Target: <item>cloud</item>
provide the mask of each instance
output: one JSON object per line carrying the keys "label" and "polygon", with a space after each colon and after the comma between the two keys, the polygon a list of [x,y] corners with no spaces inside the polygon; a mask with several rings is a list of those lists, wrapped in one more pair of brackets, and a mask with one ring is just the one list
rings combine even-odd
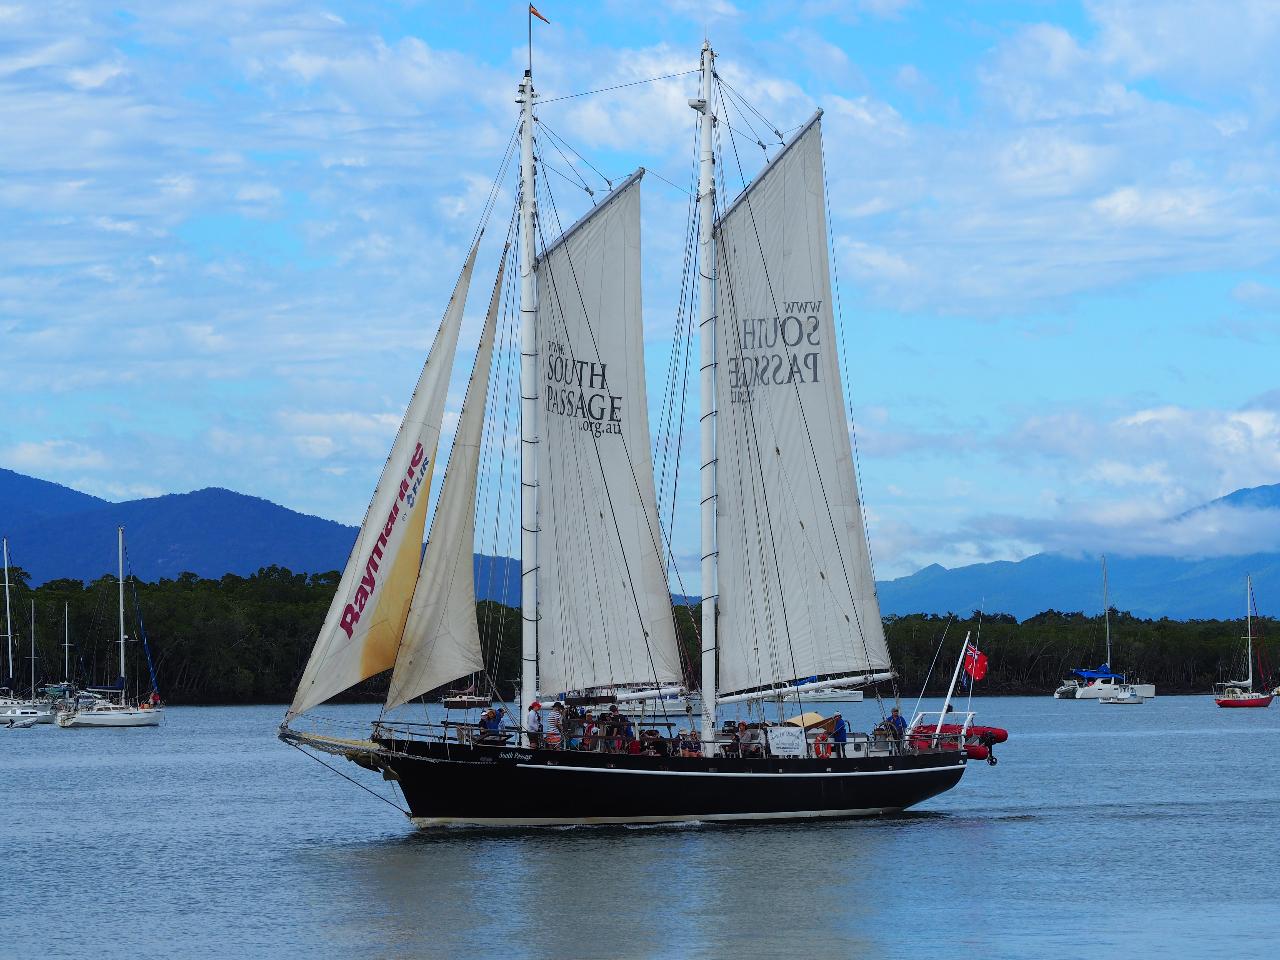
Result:
{"label": "cloud", "polygon": [[0,455],[4,462],[19,470],[30,470],[43,473],[53,470],[63,471],[105,467],[109,461],[101,451],[78,442],[63,440],[47,440],[40,442],[19,442],[4,450]]}

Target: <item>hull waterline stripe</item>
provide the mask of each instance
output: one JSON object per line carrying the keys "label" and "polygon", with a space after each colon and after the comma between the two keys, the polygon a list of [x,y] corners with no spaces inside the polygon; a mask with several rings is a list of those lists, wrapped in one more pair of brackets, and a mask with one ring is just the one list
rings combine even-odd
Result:
{"label": "hull waterline stripe", "polygon": [[649,816],[570,818],[447,818],[413,817],[412,822],[419,827],[444,826],[546,826],[599,825],[645,823],[692,823],[714,821],[809,819],[873,816],[901,811],[902,807],[892,806],[831,810],[824,810]]}
{"label": "hull waterline stripe", "polygon": [[534,764],[516,764],[518,768],[526,769],[597,773],[628,774],[655,776],[712,777],[786,778],[888,776],[941,772],[965,768],[965,763],[952,765],[901,770],[797,773],[776,771],[760,772],[731,772],[650,770]]}

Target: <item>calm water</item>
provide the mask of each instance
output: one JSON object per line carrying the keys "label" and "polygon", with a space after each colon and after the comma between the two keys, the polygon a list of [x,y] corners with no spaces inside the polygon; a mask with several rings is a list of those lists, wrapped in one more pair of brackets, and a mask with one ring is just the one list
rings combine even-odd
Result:
{"label": "calm water", "polygon": [[[460,829],[421,834],[398,812],[273,738],[282,708],[173,708],[159,730],[0,730],[1,857],[0,958],[207,958],[594,957],[1135,957],[1273,957],[1280,926],[1276,859],[1280,843],[1280,711],[1218,710],[1208,698],[1161,698],[1135,709],[1042,698],[986,699],[979,717],[1013,731],[996,768],[974,763],[957,789],[904,816],[851,823],[728,827],[578,828],[507,834]],[[866,725],[876,707],[869,703],[845,708],[855,727]],[[388,785],[343,761],[340,768],[382,792]],[[331,715],[366,716],[359,708],[328,708]]]}

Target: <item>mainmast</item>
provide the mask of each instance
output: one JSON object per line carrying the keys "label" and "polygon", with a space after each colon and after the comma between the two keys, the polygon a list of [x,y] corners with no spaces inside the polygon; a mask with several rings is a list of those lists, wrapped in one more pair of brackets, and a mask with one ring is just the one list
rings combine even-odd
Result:
{"label": "mainmast", "polygon": [[69,682],[69,651],[70,647],[69,638],[69,603],[64,603],[64,682]]}
{"label": "mainmast", "polygon": [[118,531],[118,578],[120,662],[119,675],[121,682],[121,696],[123,704],[125,695],[124,682],[126,669],[125,658],[125,646],[126,642],[125,625],[124,567],[124,526],[119,526]]}
{"label": "mainmast", "polygon": [[701,650],[702,740],[709,745],[715,737],[717,680],[717,622],[718,582],[716,532],[716,432],[717,412],[716,389],[716,324],[715,301],[716,252],[714,241],[715,185],[713,137],[715,120],[712,108],[712,85],[714,73],[714,55],[708,41],[704,41],[700,58],[701,78],[700,97],[688,102],[700,115],[699,179],[698,186],[699,248],[699,311],[701,415],[700,428],[701,548]]}
{"label": "mainmast", "polygon": [[521,155],[519,183],[521,350],[521,414],[520,418],[522,657],[521,692],[521,716],[534,699],[537,681],[538,574],[538,466],[536,446],[539,442],[539,392],[537,386],[538,345],[537,341],[534,237],[536,210],[535,170],[533,149],[534,93],[531,69],[527,69],[519,88]]}
{"label": "mainmast", "polygon": [[14,676],[13,661],[12,630],[10,602],[9,568],[8,557],[7,538],[3,538],[3,556],[6,624],[6,640],[8,663],[7,679],[11,681]]}

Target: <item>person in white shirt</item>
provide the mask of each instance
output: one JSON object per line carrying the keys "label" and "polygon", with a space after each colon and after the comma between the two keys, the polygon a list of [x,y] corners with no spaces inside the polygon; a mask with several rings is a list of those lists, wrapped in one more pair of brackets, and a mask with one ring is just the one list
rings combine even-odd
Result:
{"label": "person in white shirt", "polygon": [[530,748],[537,749],[541,744],[543,725],[540,702],[535,700],[530,704],[525,723],[525,730]]}

